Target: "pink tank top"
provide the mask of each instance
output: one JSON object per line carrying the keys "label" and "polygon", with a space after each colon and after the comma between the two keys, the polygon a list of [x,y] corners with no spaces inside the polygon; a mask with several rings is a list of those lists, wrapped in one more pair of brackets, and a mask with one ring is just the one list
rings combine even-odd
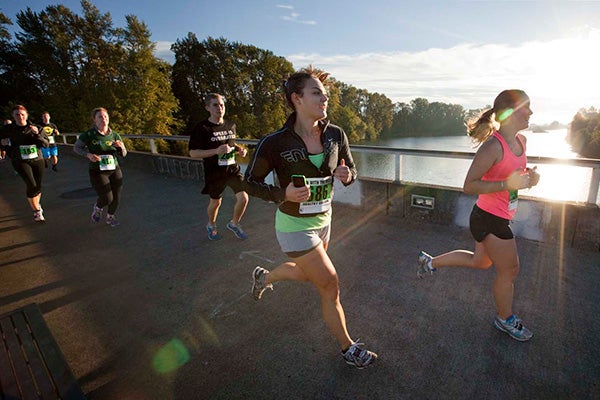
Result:
{"label": "pink tank top", "polygon": [[[482,181],[505,181],[511,173],[518,169],[525,170],[527,163],[525,142],[521,134],[517,134],[517,138],[521,145],[523,150],[521,156],[516,156],[511,150],[503,137],[497,131],[492,134],[501,144],[503,152],[503,157],[501,161],[490,168],[482,177]],[[497,192],[484,194],[479,194],[477,202],[477,206],[483,210],[499,217],[510,220],[513,218],[517,210],[518,198],[518,190],[506,190]]]}

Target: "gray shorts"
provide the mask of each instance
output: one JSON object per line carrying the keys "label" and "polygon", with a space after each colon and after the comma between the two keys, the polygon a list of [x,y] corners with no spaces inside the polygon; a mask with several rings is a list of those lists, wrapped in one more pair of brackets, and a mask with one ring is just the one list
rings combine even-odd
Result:
{"label": "gray shorts", "polygon": [[300,257],[308,253],[318,246],[321,243],[328,243],[330,238],[330,225],[329,225],[320,229],[295,232],[284,232],[276,231],[276,235],[282,251],[287,255],[292,258]]}

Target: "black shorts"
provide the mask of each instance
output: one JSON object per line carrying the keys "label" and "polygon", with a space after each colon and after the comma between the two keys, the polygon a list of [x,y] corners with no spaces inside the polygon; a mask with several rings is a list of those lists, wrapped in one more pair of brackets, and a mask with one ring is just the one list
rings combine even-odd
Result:
{"label": "black shorts", "polygon": [[244,191],[243,178],[240,172],[236,174],[225,175],[209,180],[205,178],[206,182],[201,194],[208,194],[211,199],[220,199],[226,187],[229,186],[236,194],[240,192]]}
{"label": "black shorts", "polygon": [[470,230],[473,237],[477,242],[482,242],[488,234],[492,234],[498,238],[506,240],[513,239],[514,235],[509,225],[510,221],[506,219],[496,216],[481,209],[475,204],[470,216]]}

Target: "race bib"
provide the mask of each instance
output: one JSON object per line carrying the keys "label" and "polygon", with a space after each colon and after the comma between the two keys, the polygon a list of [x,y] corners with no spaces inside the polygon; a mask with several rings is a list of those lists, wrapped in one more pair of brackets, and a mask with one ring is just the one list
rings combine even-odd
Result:
{"label": "race bib", "polygon": [[21,158],[24,160],[28,160],[37,159],[38,157],[38,153],[37,146],[35,145],[23,145],[19,146]]}
{"label": "race bib", "polygon": [[49,143],[51,144],[55,144],[55,137],[53,136],[48,136]]}
{"label": "race bib", "polygon": [[226,166],[235,164],[235,149],[230,152],[225,154],[223,154],[218,156],[218,165],[221,166]]}
{"label": "race bib", "polygon": [[111,155],[100,155],[101,159],[99,162],[99,169],[102,171],[111,171],[116,169],[115,160],[113,156]]}
{"label": "race bib", "polygon": [[331,177],[310,178],[306,178],[307,183],[310,187],[311,193],[310,199],[308,201],[300,203],[299,208],[299,214],[305,214],[322,213],[330,210],[333,193],[333,178]]}
{"label": "race bib", "polygon": [[510,211],[517,210],[518,204],[518,190],[513,190],[509,191],[509,201],[508,208]]}

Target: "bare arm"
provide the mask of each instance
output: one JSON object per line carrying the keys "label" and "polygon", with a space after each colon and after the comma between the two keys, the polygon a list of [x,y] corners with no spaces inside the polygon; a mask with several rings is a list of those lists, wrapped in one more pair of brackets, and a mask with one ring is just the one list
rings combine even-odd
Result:
{"label": "bare arm", "polygon": [[190,157],[195,158],[206,158],[211,157],[215,155],[220,155],[228,153],[231,151],[231,147],[227,144],[224,144],[215,149],[207,149],[209,150],[201,149],[193,149],[189,150]]}
{"label": "bare arm", "polygon": [[502,156],[502,148],[500,144],[497,140],[489,140],[482,144],[475,156],[466,176],[463,187],[463,191],[467,194],[482,194],[508,190],[504,181],[483,181],[482,177],[492,166],[501,160]]}
{"label": "bare arm", "polygon": [[497,140],[490,140],[482,144],[477,152],[467,174],[463,187],[463,191],[467,194],[483,194],[497,192],[507,190],[517,190],[531,187],[529,174],[523,174],[521,170],[517,170],[510,174],[506,180],[500,181],[486,181],[482,180],[483,175],[494,165],[503,158],[502,147]]}

